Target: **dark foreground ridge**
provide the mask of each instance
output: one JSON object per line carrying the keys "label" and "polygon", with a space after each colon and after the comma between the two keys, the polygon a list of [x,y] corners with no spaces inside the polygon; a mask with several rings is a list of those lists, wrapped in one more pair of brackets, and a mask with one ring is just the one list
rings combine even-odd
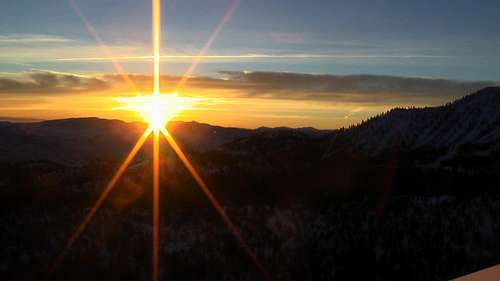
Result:
{"label": "dark foreground ridge", "polygon": [[[332,131],[323,131],[312,129],[269,128],[249,129],[227,128],[192,122],[173,122],[168,127],[196,167],[276,280],[446,280],[500,263],[500,212],[500,88],[487,88],[446,105],[429,108],[394,109],[350,128]],[[42,276],[63,247],[72,230],[79,223],[127,152],[144,129],[144,124],[92,118],[81,118],[30,123],[0,122],[0,197],[2,204],[0,215],[0,277],[4,280],[35,280]],[[161,178],[161,280],[259,280],[263,279],[172,152],[165,145],[162,149]],[[151,166],[151,145],[147,145],[129,168],[94,221],[76,244],[56,274],[53,280],[150,280]]]}

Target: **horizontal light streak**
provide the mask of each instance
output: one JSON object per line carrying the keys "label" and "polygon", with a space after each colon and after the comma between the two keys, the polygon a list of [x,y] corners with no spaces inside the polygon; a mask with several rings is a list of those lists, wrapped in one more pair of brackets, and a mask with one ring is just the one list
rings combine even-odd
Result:
{"label": "horizontal light streak", "polygon": [[[449,56],[419,55],[414,55],[410,54],[406,55],[337,55],[315,54],[286,54],[282,55],[264,54],[236,54],[234,55],[160,55],[160,58],[173,59],[210,59],[214,60],[219,59],[225,60],[242,59],[323,59],[321,58],[330,59],[384,59],[398,58],[402,59],[409,58],[449,58]],[[144,56],[128,56],[106,57],[86,57],[64,58],[56,58],[55,61],[108,61],[119,60],[123,61],[146,60],[150,60],[155,57],[150,55],[146,55]]]}

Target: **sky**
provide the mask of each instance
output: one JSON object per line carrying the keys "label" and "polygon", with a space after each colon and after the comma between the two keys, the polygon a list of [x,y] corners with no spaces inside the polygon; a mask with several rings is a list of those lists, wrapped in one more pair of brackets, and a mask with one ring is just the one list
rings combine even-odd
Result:
{"label": "sky", "polygon": [[[197,99],[197,105],[177,115],[178,120],[195,120],[219,125],[245,127],[276,126],[335,128],[352,125],[394,107],[440,105],[484,87],[498,84],[500,71],[500,19],[497,15],[500,2],[487,0],[472,1],[456,0],[411,1],[407,0],[300,0],[162,0],[162,55],[169,56],[161,60],[162,92],[174,91],[178,82],[224,17],[224,24],[206,53],[207,57],[202,60],[178,94]],[[130,59],[151,55],[151,2],[147,0],[74,0],[74,4],[69,0],[18,0],[3,3],[0,12],[0,119],[17,121],[92,116],[123,119],[129,121],[138,120],[138,115],[121,109],[117,98],[151,92],[152,61],[148,58]],[[120,77],[108,56],[116,57],[137,88],[133,89]]]}

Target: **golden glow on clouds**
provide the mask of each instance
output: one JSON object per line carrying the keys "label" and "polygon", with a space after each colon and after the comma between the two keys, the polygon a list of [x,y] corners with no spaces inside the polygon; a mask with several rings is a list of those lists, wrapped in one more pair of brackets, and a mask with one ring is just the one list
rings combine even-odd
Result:
{"label": "golden glow on clouds", "polygon": [[[86,94],[62,94],[39,97],[20,97],[3,98],[0,108],[0,117],[9,117],[43,119],[52,119],[97,116],[102,118],[117,119],[128,121],[150,121],[153,117],[150,113],[150,109],[157,107],[161,109],[164,115],[157,119],[157,124],[170,121],[190,121],[194,120],[216,125],[252,128],[263,126],[277,126],[331,128],[336,128],[350,125],[396,106],[395,104],[366,105],[361,109],[358,103],[327,103],[299,100],[283,100],[247,97],[241,97],[244,93],[235,90],[191,88],[183,89],[184,95],[176,94],[162,94],[156,103],[151,95],[131,95],[126,89],[105,91]],[[213,98],[216,94],[219,98]]]}
{"label": "golden glow on clouds", "polygon": [[[438,105],[448,101],[439,96],[419,99],[417,94],[413,100],[404,95],[379,92],[375,93],[359,93],[352,91],[346,94],[336,93],[322,93],[323,97],[332,94],[328,99],[319,99],[309,98],[314,87],[299,87],[295,84],[284,87],[270,83],[265,84],[250,80],[195,77],[189,80],[178,94],[161,94],[156,102],[151,96],[136,94],[122,78],[118,75],[84,73],[84,75],[71,73],[39,70],[35,72],[17,73],[2,73],[5,83],[1,89],[0,120],[52,119],[95,116],[103,118],[133,121],[153,120],[158,125],[170,121],[198,121],[216,125],[251,128],[263,126],[276,127],[274,126],[333,128],[351,125],[394,107]],[[136,85],[138,93],[151,93],[153,80],[150,75],[130,75],[131,81]],[[181,77],[164,75],[160,80],[163,93],[175,92]],[[157,111],[152,117],[152,109]]]}

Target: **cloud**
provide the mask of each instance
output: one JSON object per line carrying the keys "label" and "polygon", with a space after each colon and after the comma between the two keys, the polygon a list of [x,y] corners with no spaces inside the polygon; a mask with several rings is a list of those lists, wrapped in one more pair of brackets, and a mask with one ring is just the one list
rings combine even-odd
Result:
{"label": "cloud", "polygon": [[429,100],[434,99],[444,100],[462,96],[488,86],[498,85],[498,82],[484,81],[460,81],[428,78],[373,75],[325,75],[279,72],[226,71],[219,72],[225,77],[224,81],[231,82],[230,86],[239,87],[247,97],[256,97],[282,99],[336,101],[370,103],[380,103]]}
{"label": "cloud", "polygon": [[[191,54],[166,54],[159,56],[162,58],[169,59],[190,61],[193,59],[199,59],[215,61],[241,60],[286,59],[406,59],[445,58],[449,58],[449,56],[443,56],[407,53],[395,54],[351,54],[336,54],[314,53],[284,53],[280,54],[250,53],[246,53],[242,54],[205,55]],[[59,62],[92,61],[149,61],[154,57],[150,55],[137,55],[135,56],[124,56],[104,57],[100,56],[92,57],[64,57],[52,59]]]}
{"label": "cloud", "polygon": [[[283,72],[225,71],[219,71],[219,77],[192,77],[186,87],[191,92],[196,92],[200,93],[207,92],[220,98],[231,97],[305,101],[310,101],[328,103],[374,104],[379,105],[387,104],[392,106],[397,105],[405,106],[412,105],[434,105],[444,103],[474,92],[485,87],[499,85],[499,82],[487,81],[460,81],[443,79],[376,75],[325,75]],[[141,88],[148,89],[151,84],[151,75],[131,75],[131,79]],[[165,76],[161,77],[164,91],[173,91],[179,80],[178,76]],[[102,78],[117,82],[121,80],[119,76],[109,75]]]}
{"label": "cloud", "polygon": [[332,48],[341,48],[360,49],[380,49],[381,46],[377,45],[369,44],[360,41],[344,40],[340,40],[323,36],[315,36],[310,33],[294,32],[271,32],[266,34],[260,35],[265,40],[270,40],[274,42],[283,44],[292,45],[326,45]]}
{"label": "cloud", "polygon": [[[251,127],[284,125],[297,127],[310,126],[325,128],[335,128],[355,123],[396,106],[431,106],[445,103],[484,87],[499,84],[492,82],[478,82],[456,81],[439,79],[367,75],[324,75],[276,72],[224,71],[213,77],[192,77],[179,92],[180,95],[188,95],[207,101],[199,103],[195,110],[185,112],[180,118],[184,120],[200,120],[222,125]],[[3,117],[32,117],[36,119],[48,119],[84,116],[96,116],[129,120],[137,120],[133,113],[110,109],[117,108],[116,98],[135,95],[119,75],[112,74],[86,75],[40,70],[20,74],[0,73],[0,107]],[[152,86],[152,76],[132,74],[130,78],[138,90],[145,94],[150,93]],[[180,77],[164,75],[161,80],[163,93],[168,93],[175,90]]]}
{"label": "cloud", "polygon": [[5,94],[22,93],[26,94],[47,93],[59,94],[60,93],[93,92],[108,89],[110,86],[108,82],[98,77],[83,76],[74,74],[48,71],[35,71],[21,74],[19,77],[0,77],[0,94]]}
{"label": "cloud", "polygon": [[[192,77],[186,87],[191,92],[196,92],[200,93],[207,92],[218,97],[223,98],[229,96],[234,97],[285,100],[310,101],[328,103],[349,103],[363,105],[368,104],[400,106],[417,105],[434,105],[447,102],[489,86],[499,85],[499,82],[485,81],[459,81],[443,79],[376,75],[326,75],[280,72],[228,71],[219,71],[219,77]],[[173,91],[180,77],[175,76],[162,76],[162,83],[164,91]],[[151,87],[151,77],[147,75],[132,75],[131,79],[141,87]],[[118,81],[119,76],[107,76],[106,79]]]}
{"label": "cloud", "polygon": [[41,121],[44,119],[32,118],[17,117],[5,116],[0,116],[0,122],[6,121],[7,122],[34,122]]}
{"label": "cloud", "polygon": [[57,36],[50,35],[44,34],[11,34],[9,35],[0,35],[0,43],[7,43],[11,44],[13,43],[17,44],[46,43],[64,43],[72,41],[72,40],[65,38]]}
{"label": "cloud", "polygon": [[[185,92],[189,92],[219,98],[226,98],[230,97],[306,101],[320,102],[328,104],[348,103],[363,106],[369,104],[384,105],[433,105],[447,102],[485,87],[498,85],[498,82],[482,81],[459,81],[442,79],[375,75],[326,75],[282,72],[220,71],[218,77],[192,77],[184,88]],[[6,78],[0,78],[0,93],[43,93],[48,94],[71,93],[83,93],[110,90],[111,95],[114,91],[131,91],[120,75],[109,74],[96,76],[85,76],[74,74],[49,71],[24,72],[22,79],[10,76]],[[151,90],[152,79],[150,75],[131,74],[130,78],[139,90],[145,93]],[[161,77],[163,92],[174,91],[181,77],[165,75]]]}

